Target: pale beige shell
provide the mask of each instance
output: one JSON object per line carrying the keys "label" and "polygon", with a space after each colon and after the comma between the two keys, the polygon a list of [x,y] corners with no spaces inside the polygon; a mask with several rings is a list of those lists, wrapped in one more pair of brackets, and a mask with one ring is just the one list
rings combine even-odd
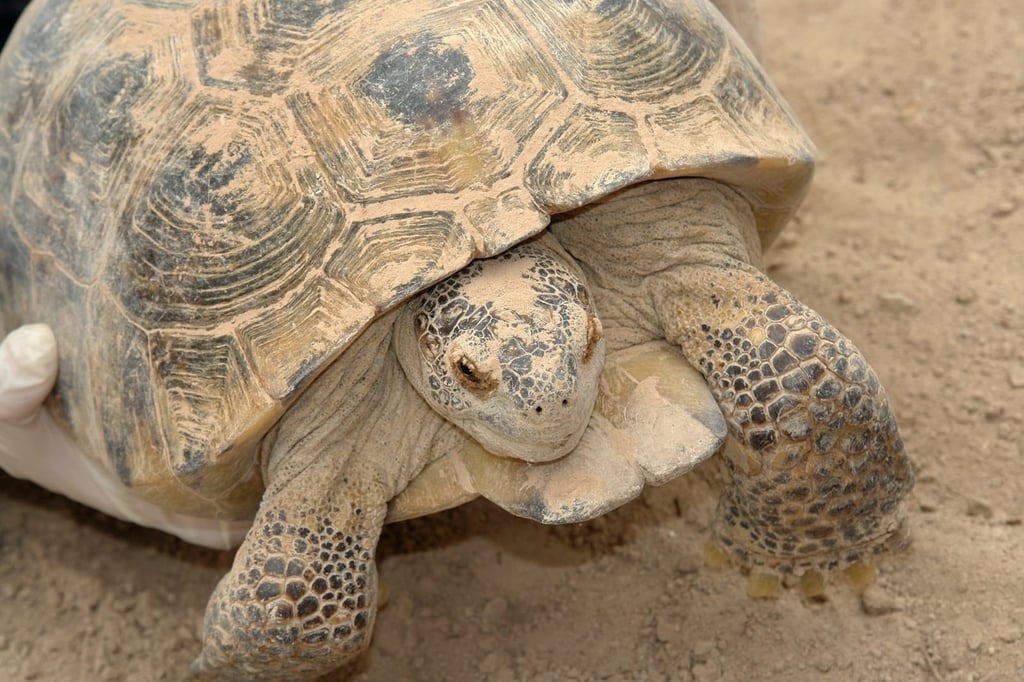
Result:
{"label": "pale beige shell", "polygon": [[[215,500],[228,510],[260,486],[252,455],[256,443],[312,380],[376,317],[476,258],[491,256],[545,228],[551,217],[632,184],[664,177],[699,176],[728,182],[750,200],[767,243],[798,205],[811,171],[814,150],[739,38],[717,12],[698,1],[405,0],[296,3],[292,0],[49,0],[33,4],[6,48],[0,64],[0,294],[6,326],[45,318],[63,342],[55,410],[86,450],[104,458],[123,480],[157,501],[168,478],[183,480],[199,500]],[[168,505],[189,510],[190,500],[169,499]]]}

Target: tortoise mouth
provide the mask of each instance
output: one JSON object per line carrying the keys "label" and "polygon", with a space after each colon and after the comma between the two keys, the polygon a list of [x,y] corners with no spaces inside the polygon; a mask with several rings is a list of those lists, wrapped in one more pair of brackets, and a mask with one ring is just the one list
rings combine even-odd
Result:
{"label": "tortoise mouth", "polygon": [[589,422],[589,416],[571,433],[530,433],[529,437],[512,438],[506,433],[498,431],[486,424],[478,423],[471,425],[463,425],[463,429],[467,431],[482,447],[495,456],[533,463],[543,463],[557,460],[573,451],[581,440]]}

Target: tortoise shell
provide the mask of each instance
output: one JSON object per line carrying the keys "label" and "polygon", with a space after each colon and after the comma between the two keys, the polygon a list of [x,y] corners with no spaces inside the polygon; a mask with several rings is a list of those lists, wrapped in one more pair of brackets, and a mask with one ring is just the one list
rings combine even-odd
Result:
{"label": "tortoise shell", "polygon": [[255,447],[280,416],[365,327],[383,313],[477,258],[489,257],[544,229],[552,217],[641,181],[695,175],[728,183],[749,199],[767,244],[797,207],[810,177],[814,151],[792,114],[733,30],[713,8],[697,0],[406,0],[384,3],[373,0],[45,0],[30,7],[0,59],[0,285],[5,326],[47,320],[63,343],[53,410],[87,452],[105,461],[122,480],[156,502],[190,513],[235,516],[250,512],[260,484]]}

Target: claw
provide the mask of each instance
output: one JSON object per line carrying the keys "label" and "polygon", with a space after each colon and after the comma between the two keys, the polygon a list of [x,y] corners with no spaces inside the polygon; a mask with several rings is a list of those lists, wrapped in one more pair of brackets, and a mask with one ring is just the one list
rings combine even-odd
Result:
{"label": "claw", "polygon": [[709,541],[704,545],[704,557],[705,565],[714,569],[721,569],[729,564],[729,555],[713,542]]}
{"label": "claw", "polygon": [[874,581],[877,575],[877,570],[873,561],[869,559],[862,559],[862,560],[847,567],[844,571],[852,586],[857,590],[861,590]]}
{"label": "claw", "polygon": [[821,572],[814,570],[809,570],[800,577],[799,588],[805,598],[812,601],[819,601],[824,599],[826,594],[826,582],[825,577]]}
{"label": "claw", "polygon": [[753,598],[776,598],[780,595],[782,588],[782,583],[780,578],[777,574],[761,572],[753,570],[748,578],[747,595]]}

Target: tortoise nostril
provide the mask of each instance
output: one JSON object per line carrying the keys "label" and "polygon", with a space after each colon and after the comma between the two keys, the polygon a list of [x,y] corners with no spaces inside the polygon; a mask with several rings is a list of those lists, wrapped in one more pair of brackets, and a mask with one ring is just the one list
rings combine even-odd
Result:
{"label": "tortoise nostril", "polygon": [[544,409],[540,406],[537,406],[535,409],[536,414],[542,414],[543,410]]}
{"label": "tortoise nostril", "polygon": [[560,402],[563,407],[567,407],[569,405],[569,401],[568,399],[564,399]]}

